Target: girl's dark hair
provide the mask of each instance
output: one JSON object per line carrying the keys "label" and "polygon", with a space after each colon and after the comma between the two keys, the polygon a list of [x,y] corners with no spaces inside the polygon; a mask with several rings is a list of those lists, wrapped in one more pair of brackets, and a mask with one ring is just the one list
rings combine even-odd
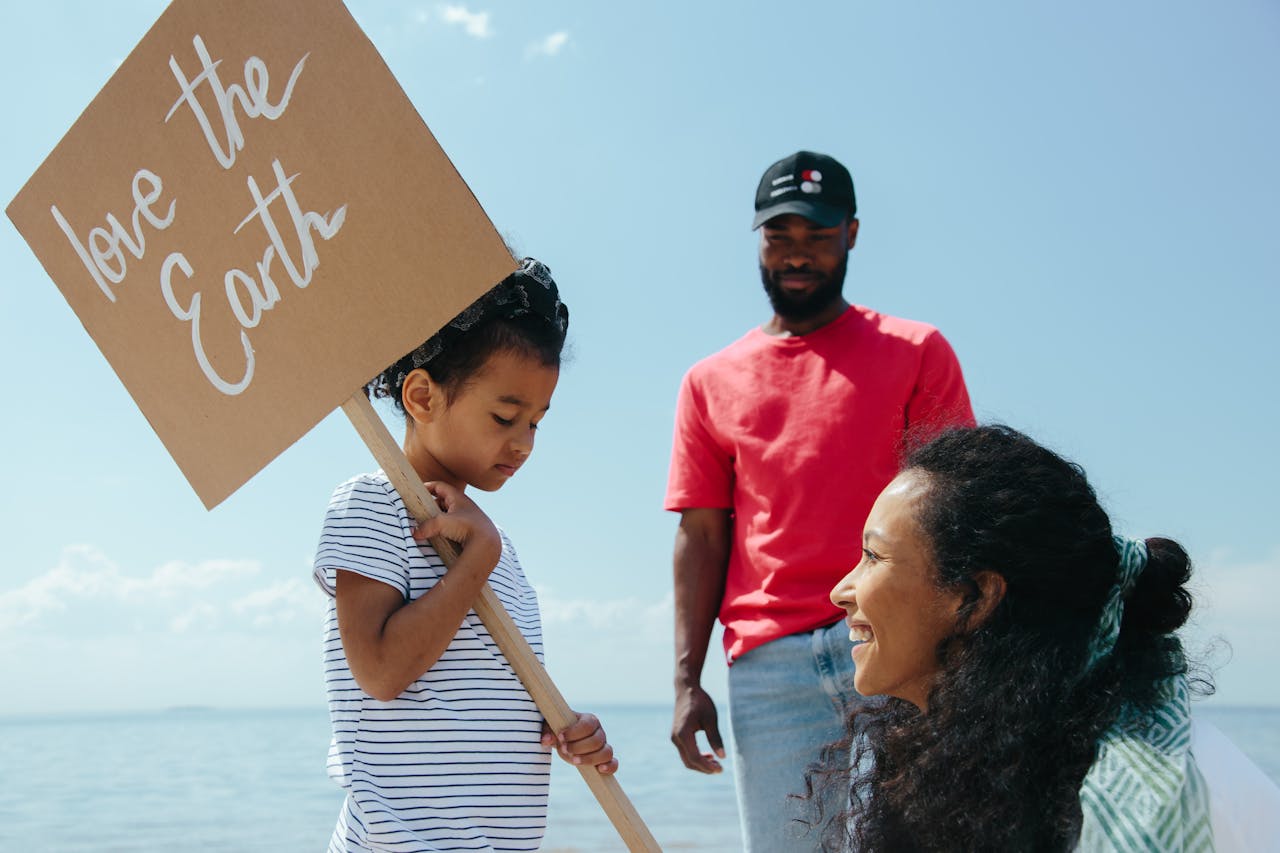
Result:
{"label": "girl's dark hair", "polygon": [[[444,388],[446,398],[450,404],[495,353],[504,352],[517,354],[548,367],[559,368],[565,339],[564,334],[553,324],[536,314],[523,314],[512,318],[483,319],[452,341],[424,366],[433,380]],[[411,352],[393,364],[368,383],[367,390],[371,398],[388,398],[403,415],[402,389],[405,378],[414,369]]]}
{"label": "girl's dark hair", "polygon": [[[1115,652],[1086,672],[1089,644],[1109,592],[1117,578],[1119,560],[1109,520],[1081,469],[1007,426],[990,426],[948,431],[910,454],[904,469],[921,473],[927,484],[917,521],[933,548],[939,588],[965,592],[957,631],[938,646],[939,674],[929,695],[927,715],[903,699],[862,701],[850,716],[847,739],[826,749],[823,764],[810,770],[807,781],[824,850],[1069,850],[1075,846],[1082,820],[1077,791],[1096,754],[1098,738],[1127,704],[1141,713],[1152,709],[1161,679],[1188,671],[1181,644],[1172,633],[1186,622],[1192,600],[1185,587],[1192,568],[1186,552],[1171,539],[1148,539],[1148,564],[1126,602]],[[967,624],[980,597],[975,575],[986,570],[1003,576],[1007,590],[982,624]],[[822,814],[833,785],[848,793],[838,814]],[[1213,690],[1206,679],[1196,678],[1201,693]]]}
{"label": "girl's dark hair", "polygon": [[444,389],[446,400],[450,405],[483,368],[492,356],[500,352],[512,353],[552,368],[559,368],[569,320],[568,308],[560,301],[558,289],[549,269],[535,258],[525,257],[519,261],[517,268],[437,331],[419,347],[388,367],[366,385],[366,394],[372,398],[390,398],[398,410],[404,415],[403,386],[406,378],[415,369],[422,368]]}

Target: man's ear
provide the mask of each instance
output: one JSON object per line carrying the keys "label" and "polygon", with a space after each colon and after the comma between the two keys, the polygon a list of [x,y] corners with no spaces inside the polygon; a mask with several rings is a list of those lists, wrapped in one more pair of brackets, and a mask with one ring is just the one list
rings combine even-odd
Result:
{"label": "man's ear", "polygon": [[425,368],[417,368],[408,373],[402,385],[401,401],[407,416],[415,423],[424,424],[439,416],[446,406],[446,399],[443,387],[432,379]]}
{"label": "man's ear", "polygon": [[1006,580],[1003,575],[991,570],[983,570],[975,573],[972,579],[977,592],[972,609],[967,620],[968,625],[971,630],[979,627],[987,621],[996,608],[1004,598],[1007,588]]}
{"label": "man's ear", "polygon": [[852,250],[855,244],[858,231],[859,221],[855,216],[855,218],[851,218],[848,224],[847,239],[848,250]]}

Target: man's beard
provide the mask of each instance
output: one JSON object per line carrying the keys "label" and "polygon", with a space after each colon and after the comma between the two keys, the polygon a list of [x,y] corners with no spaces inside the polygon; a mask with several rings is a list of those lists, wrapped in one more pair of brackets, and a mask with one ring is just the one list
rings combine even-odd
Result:
{"label": "man's beard", "polygon": [[772,274],[761,264],[760,270],[763,286],[775,313],[780,317],[789,321],[803,321],[811,319],[820,314],[841,298],[843,285],[847,269],[848,256],[844,255],[831,275],[821,277],[812,291],[805,294],[792,294],[783,289],[779,280],[780,274]]}

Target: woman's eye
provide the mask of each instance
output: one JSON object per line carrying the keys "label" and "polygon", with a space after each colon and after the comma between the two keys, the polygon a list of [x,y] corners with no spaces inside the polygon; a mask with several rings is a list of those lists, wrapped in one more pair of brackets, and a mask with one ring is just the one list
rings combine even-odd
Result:
{"label": "woman's eye", "polygon": [[500,425],[506,427],[513,425],[514,421],[513,419],[507,419],[500,416],[494,413],[493,417],[494,421]]}

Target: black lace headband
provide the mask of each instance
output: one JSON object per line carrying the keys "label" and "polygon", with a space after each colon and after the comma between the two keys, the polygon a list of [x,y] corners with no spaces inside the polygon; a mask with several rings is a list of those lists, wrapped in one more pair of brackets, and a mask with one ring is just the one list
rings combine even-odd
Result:
{"label": "black lace headband", "polygon": [[510,319],[529,314],[538,316],[557,329],[562,338],[566,334],[568,325],[568,309],[559,299],[557,287],[548,267],[533,258],[523,258],[520,267],[461,312],[411,354],[411,364],[414,369],[425,366],[449,345],[484,319]]}

